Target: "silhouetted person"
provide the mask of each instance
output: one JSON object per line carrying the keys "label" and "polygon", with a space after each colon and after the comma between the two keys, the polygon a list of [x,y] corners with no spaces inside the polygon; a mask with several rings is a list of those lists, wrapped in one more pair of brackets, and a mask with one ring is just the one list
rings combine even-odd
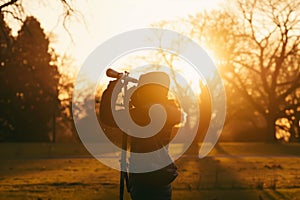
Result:
{"label": "silhouetted person", "polygon": [[[163,127],[156,135],[146,138],[130,137],[130,152],[142,153],[146,153],[155,151],[164,147],[167,149],[169,143],[171,139],[171,135],[172,127],[180,122],[181,118],[181,113],[174,101],[168,99],[168,95],[170,82],[169,76],[163,72],[151,72],[140,76],[137,90],[132,94],[131,101],[132,107],[130,111],[131,116],[135,123],[141,126],[145,126],[150,123],[149,110],[150,107],[155,104],[159,104],[165,107],[167,115],[166,123]],[[130,195],[133,200],[170,200],[172,192],[171,183],[177,176],[177,167],[172,163],[168,168],[145,173],[129,173],[129,179]],[[135,167],[132,155],[129,160],[129,168]],[[147,164],[152,165],[150,159]],[[158,82],[162,84],[157,84]]]}

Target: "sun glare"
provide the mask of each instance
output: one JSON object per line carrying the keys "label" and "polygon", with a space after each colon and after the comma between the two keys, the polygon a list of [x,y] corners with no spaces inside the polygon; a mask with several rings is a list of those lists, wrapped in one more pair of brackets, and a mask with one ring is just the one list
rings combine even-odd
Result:
{"label": "sun glare", "polygon": [[[98,46],[108,39],[123,32],[139,28],[143,28],[150,27],[152,23],[157,23],[163,21],[178,20],[205,10],[215,9],[226,0],[189,0],[185,1],[179,0],[155,0],[151,1],[141,0],[133,0],[127,1],[117,0],[107,1],[102,0],[98,1],[75,1],[74,4],[79,10],[82,19],[76,19],[67,23],[68,33],[62,25],[57,26],[57,21],[52,20],[61,15],[61,9],[56,9],[55,3],[51,3],[50,7],[40,4],[32,4],[24,0],[26,9],[40,20],[42,26],[46,32],[52,31],[55,38],[51,45],[59,54],[67,54],[74,58],[75,65],[80,68],[91,52]],[[192,73],[185,72],[191,81],[195,79],[193,71]],[[71,39],[68,32],[72,35]]]}
{"label": "sun glare", "polygon": [[[205,78],[202,72],[199,76],[199,68],[198,70],[193,66],[189,63],[183,59],[177,56],[173,55],[174,57],[172,63],[168,63],[164,62],[161,58],[161,54],[158,53],[158,51],[150,50],[145,50],[132,53],[127,55],[120,58],[107,67],[113,68],[120,72],[126,71],[130,72],[130,76],[134,78],[138,79],[141,74],[155,70],[164,71],[169,75],[172,80],[171,83],[171,87],[175,88],[179,86],[180,87],[186,90],[188,87],[195,95],[200,94],[200,89],[199,85],[200,81],[205,82]],[[106,84],[110,78],[104,77],[102,81],[98,84]],[[206,70],[203,67],[202,70]],[[170,56],[170,54],[165,56]]]}
{"label": "sun glare", "polygon": [[[45,12],[46,8],[41,5],[42,9],[38,9],[36,4],[34,8],[30,8],[30,11],[40,19],[43,26],[46,30],[53,30],[57,36],[57,41],[53,45],[59,52],[71,54],[78,62],[78,64],[82,64],[90,52],[103,42],[113,36],[126,31],[138,28],[143,28],[148,27],[152,24],[162,21],[174,20],[186,17],[192,14],[203,11],[204,9],[208,10],[217,8],[224,0],[190,0],[186,1],[178,0],[156,0],[152,1],[140,0],[123,1],[119,0],[105,1],[102,0],[98,1],[80,1],[74,2],[78,8],[83,8],[79,10],[82,14],[83,20],[73,20],[68,24],[69,30],[72,36],[73,43],[62,26],[54,27],[56,23],[52,20],[54,19],[57,11],[57,16],[59,16],[60,9],[51,11],[49,16],[49,11]],[[51,8],[56,8],[53,4]]]}

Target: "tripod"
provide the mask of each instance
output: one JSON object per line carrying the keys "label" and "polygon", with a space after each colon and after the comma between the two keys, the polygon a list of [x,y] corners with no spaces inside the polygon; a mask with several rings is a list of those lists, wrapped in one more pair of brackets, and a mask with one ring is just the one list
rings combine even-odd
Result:
{"label": "tripod", "polygon": [[[122,200],[124,199],[124,182],[125,182],[127,187],[127,191],[129,191],[128,181],[127,164],[127,152],[128,136],[127,134],[123,132],[122,137],[122,149],[120,163],[120,190],[119,199]],[[123,73],[118,72],[112,69],[108,69],[106,72],[106,76],[114,78],[121,79],[122,83],[123,93],[124,91],[123,98],[123,105],[124,109],[129,109],[129,105],[126,103],[124,103],[127,98],[128,92],[128,83],[131,82],[136,83],[139,81],[135,79],[130,77],[129,76],[129,72],[126,71]]]}

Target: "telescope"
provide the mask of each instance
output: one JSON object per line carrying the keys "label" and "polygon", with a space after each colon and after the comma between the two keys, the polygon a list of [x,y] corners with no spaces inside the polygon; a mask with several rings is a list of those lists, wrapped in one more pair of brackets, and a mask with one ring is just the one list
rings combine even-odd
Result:
{"label": "telescope", "polygon": [[125,81],[129,82],[138,83],[138,80],[129,76],[129,72],[125,71],[124,73],[118,72],[110,68],[106,70],[106,75],[109,77],[119,79],[123,79]]}

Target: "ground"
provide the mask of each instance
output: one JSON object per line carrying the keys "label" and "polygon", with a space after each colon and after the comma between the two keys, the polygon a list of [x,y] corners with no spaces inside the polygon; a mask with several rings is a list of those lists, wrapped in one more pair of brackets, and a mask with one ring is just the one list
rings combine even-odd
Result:
{"label": "ground", "polygon": [[[287,200],[300,199],[300,144],[275,144],[253,143],[221,143],[215,147],[208,157],[201,159],[194,155],[186,155],[176,161],[179,169],[179,175],[173,184],[173,200],[196,200],[200,199],[209,200],[271,200],[278,199]],[[71,144],[0,144],[0,200],[23,199],[46,200],[51,199],[75,199],[82,200],[88,199],[111,200],[119,198],[119,172],[109,168],[87,154],[83,149]],[[130,199],[126,192],[125,199]]]}

